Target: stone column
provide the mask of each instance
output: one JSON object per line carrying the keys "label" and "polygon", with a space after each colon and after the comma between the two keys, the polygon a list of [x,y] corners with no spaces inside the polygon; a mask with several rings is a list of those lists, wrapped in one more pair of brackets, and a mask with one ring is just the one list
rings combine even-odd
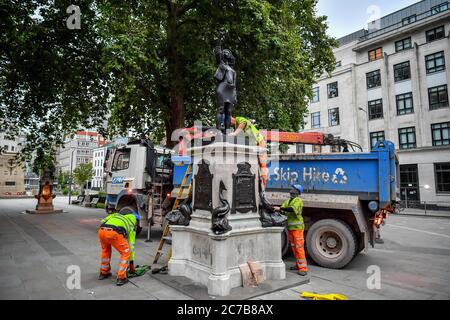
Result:
{"label": "stone column", "polygon": [[[215,143],[208,146],[192,148],[188,151],[193,158],[194,169],[193,208],[192,220],[189,226],[172,226],[172,257],[169,263],[169,274],[173,276],[183,276],[207,286],[209,294],[219,296],[228,296],[232,288],[243,286],[239,266],[252,260],[261,263],[264,271],[265,278],[269,280],[281,280],[286,278],[285,266],[282,260],[281,251],[281,234],[284,228],[262,228],[259,218],[258,167],[258,148],[227,143]],[[219,186],[222,181],[226,189],[223,193],[231,208],[228,218],[232,230],[225,234],[218,235],[212,232],[212,209],[222,205],[219,198]]]}

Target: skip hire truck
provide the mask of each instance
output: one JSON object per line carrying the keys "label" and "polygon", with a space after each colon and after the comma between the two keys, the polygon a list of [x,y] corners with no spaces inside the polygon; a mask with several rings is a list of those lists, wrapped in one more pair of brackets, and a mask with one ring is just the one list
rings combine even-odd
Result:
{"label": "skip hire truck", "polygon": [[[357,254],[374,246],[375,232],[383,218],[382,212],[391,210],[397,199],[396,171],[398,163],[393,143],[386,141],[378,143],[370,153],[292,154],[273,156],[268,166],[270,175],[265,193],[268,200],[274,205],[280,205],[289,195],[290,185],[299,183],[304,186],[305,192],[302,196],[304,203],[305,236],[307,254],[317,264],[326,268],[341,269],[352,261]],[[125,147],[115,151],[107,171],[107,210],[134,210],[140,213],[142,227],[148,226],[148,239],[151,226],[155,224],[163,226],[165,214],[169,211],[191,161],[190,157],[174,155],[171,150],[155,146],[150,141],[139,140],[130,143]],[[290,250],[286,230],[282,239],[282,248],[284,255]]]}

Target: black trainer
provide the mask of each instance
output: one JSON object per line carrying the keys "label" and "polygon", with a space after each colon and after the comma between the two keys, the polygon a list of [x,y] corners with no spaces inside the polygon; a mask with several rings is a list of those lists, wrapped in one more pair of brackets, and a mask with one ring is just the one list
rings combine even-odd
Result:
{"label": "black trainer", "polygon": [[116,285],[119,286],[121,286],[127,283],[128,283],[129,280],[126,278],[124,279],[117,279]]}
{"label": "black trainer", "polygon": [[98,276],[98,280],[104,280],[110,277],[111,277],[112,274],[110,273],[106,274],[100,273],[99,278]]}
{"label": "black trainer", "polygon": [[304,271],[298,271],[298,274],[301,276],[306,276],[308,273]]}

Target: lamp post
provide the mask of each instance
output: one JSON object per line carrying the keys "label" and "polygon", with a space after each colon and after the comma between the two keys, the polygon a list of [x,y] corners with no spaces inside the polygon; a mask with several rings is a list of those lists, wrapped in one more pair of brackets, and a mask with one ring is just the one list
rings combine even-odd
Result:
{"label": "lamp post", "polygon": [[[429,190],[431,189],[431,186],[427,184],[423,186],[424,189],[428,191]],[[424,205],[425,215],[427,215],[427,203],[428,202],[424,201]]]}
{"label": "lamp post", "polygon": [[77,148],[70,148],[74,150],[72,150],[70,160],[71,158],[70,168],[69,185],[69,206],[71,203],[71,194],[72,184],[73,176],[72,178],[73,162],[73,154],[76,149]]}
{"label": "lamp post", "polygon": [[372,148],[371,142],[370,139],[369,122],[369,116],[368,111],[367,111],[361,107],[359,107],[359,110],[364,112],[365,114],[366,112],[366,129],[367,135],[368,147],[368,151],[370,152]]}

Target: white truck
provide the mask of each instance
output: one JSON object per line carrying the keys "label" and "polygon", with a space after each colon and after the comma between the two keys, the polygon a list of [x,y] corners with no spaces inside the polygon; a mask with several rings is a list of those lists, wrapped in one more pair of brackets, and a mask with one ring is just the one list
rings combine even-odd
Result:
{"label": "white truck", "polygon": [[106,208],[107,212],[117,211],[123,213],[131,210],[139,213],[141,227],[148,227],[148,241],[150,238],[151,226],[155,224],[163,225],[165,212],[169,205],[170,195],[173,188],[172,182],[173,166],[170,160],[173,151],[159,146],[155,146],[151,141],[144,139],[140,139],[128,143],[126,146],[116,149],[108,155],[105,164],[106,186],[107,197],[106,202]]}

